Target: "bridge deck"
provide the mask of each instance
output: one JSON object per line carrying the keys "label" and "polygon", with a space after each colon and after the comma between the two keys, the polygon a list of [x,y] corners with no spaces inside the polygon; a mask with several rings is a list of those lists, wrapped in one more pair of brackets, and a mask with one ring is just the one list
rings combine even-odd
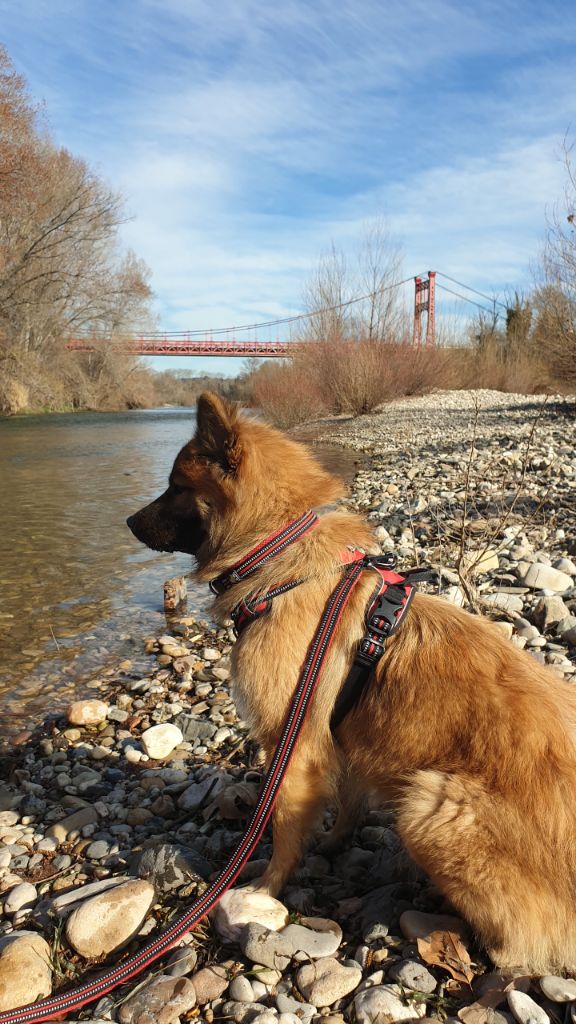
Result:
{"label": "bridge deck", "polygon": [[[221,340],[181,338],[166,337],[148,338],[143,337],[127,339],[126,344],[136,353],[142,355],[205,356],[227,356],[279,358],[288,356],[295,344],[283,341],[235,340]],[[88,336],[83,338],[73,338],[68,341],[67,348],[78,351],[95,351],[101,343],[106,343],[109,339]]]}

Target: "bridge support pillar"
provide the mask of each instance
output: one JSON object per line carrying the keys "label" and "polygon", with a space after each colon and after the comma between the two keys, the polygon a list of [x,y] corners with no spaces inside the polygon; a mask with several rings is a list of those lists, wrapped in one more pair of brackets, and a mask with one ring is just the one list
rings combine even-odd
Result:
{"label": "bridge support pillar", "polygon": [[422,314],[426,313],[426,330],[425,341],[426,347],[433,347],[435,343],[435,285],[436,271],[429,271],[427,278],[415,277],[414,309],[413,326],[413,336],[412,340],[413,346],[418,347],[422,346]]}

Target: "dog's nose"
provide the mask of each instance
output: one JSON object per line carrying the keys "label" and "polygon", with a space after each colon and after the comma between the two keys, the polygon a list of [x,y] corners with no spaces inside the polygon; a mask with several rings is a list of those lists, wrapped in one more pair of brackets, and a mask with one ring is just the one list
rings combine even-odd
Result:
{"label": "dog's nose", "polygon": [[136,516],[134,515],[127,517],[126,524],[132,531],[134,524]]}

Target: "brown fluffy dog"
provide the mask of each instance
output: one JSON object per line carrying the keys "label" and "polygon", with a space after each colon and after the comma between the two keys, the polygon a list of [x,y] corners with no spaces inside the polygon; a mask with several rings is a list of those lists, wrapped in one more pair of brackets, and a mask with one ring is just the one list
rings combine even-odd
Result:
{"label": "brown fluffy dog", "polygon": [[[411,855],[470,924],[496,964],[533,972],[576,971],[576,698],[569,687],[505,639],[496,627],[437,598],[417,594],[402,628],[391,638],[362,701],[332,734],[329,722],[334,704],[363,631],[365,608],[374,586],[373,573],[366,572],[346,608],[274,812],[274,853],[261,885],[276,895],[299,859],[304,842],[326,804],[338,794],[343,808],[332,835],[336,841],[345,834],[361,795],[374,791],[395,807],[397,829]],[[127,521],[137,537],[153,549],[189,551],[198,558],[197,578],[206,581],[232,566],[256,544],[310,508],[324,505],[343,495],[343,484],[325,472],[304,447],[207,393],[199,399],[196,437],[177,455],[166,493]],[[349,545],[376,552],[373,534],[361,517],[342,510],[323,513],[319,526],[246,581],[215,600],[218,617],[225,618],[242,597],[290,579],[309,577],[308,582],[274,600],[270,612],[243,631],[233,651],[234,696],[269,759],[272,755],[312,636],[338,576],[342,550]]]}

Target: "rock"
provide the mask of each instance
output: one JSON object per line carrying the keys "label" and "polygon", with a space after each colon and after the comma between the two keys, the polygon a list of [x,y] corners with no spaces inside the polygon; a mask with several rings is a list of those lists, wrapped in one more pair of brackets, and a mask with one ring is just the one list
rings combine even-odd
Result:
{"label": "rock", "polygon": [[396,992],[390,986],[380,985],[373,987],[369,987],[354,997],[355,1020],[357,1024],[385,1024],[396,1021],[413,1019],[419,1016],[423,1016],[425,1012],[425,1007],[408,1006],[403,1003]]}
{"label": "rock", "polygon": [[253,1002],[255,998],[253,989],[249,979],[243,975],[238,975],[230,984],[229,994],[231,999],[240,1002]]}
{"label": "rock", "polygon": [[556,627],[556,634],[566,643],[576,646],[576,616],[570,614],[559,621]]}
{"label": "rock", "polygon": [[151,727],[143,732],[141,736],[141,741],[147,755],[154,760],[161,760],[167,757],[184,739],[182,731],[176,726],[170,723],[163,723]]}
{"label": "rock", "polygon": [[566,573],[540,562],[519,562],[517,568],[518,577],[521,584],[532,589],[540,589],[549,590],[558,593],[565,593],[573,584],[571,576]]}
{"label": "rock", "polygon": [[554,1002],[561,1003],[576,1001],[576,981],[572,979],[566,979],[553,976],[545,976],[539,979],[539,984],[542,991],[547,998]]}
{"label": "rock", "polygon": [[115,887],[82,903],[69,917],[66,927],[66,936],[71,946],[84,957],[93,958],[106,955],[123,947],[140,928],[155,898],[154,887],[146,880],[132,880]]}
{"label": "rock", "polygon": [[518,990],[513,990],[507,993],[507,999],[509,1007],[515,1019],[521,1024],[550,1024],[550,1018],[543,1008],[538,1005],[530,996],[523,992]]}
{"label": "rock", "polygon": [[314,1005],[306,1003],[302,1003],[292,997],[282,993],[277,995],[275,1001],[280,1014],[291,1013],[295,1014],[303,1024],[308,1024],[317,1013],[317,1009]]}
{"label": "rock", "polygon": [[64,842],[70,833],[79,831],[87,825],[95,823],[100,819],[97,810],[92,806],[86,806],[62,819],[47,829],[46,836],[53,837],[59,842]]}
{"label": "rock", "polygon": [[[278,901],[264,893],[249,887],[230,889],[221,899],[211,916],[215,926],[222,937],[236,943],[239,940],[244,926],[250,922],[257,923],[267,930],[276,931],[288,923],[288,912],[286,907]],[[263,963],[274,968],[275,963],[268,963],[255,957],[254,962]]]}
{"label": "rock", "polygon": [[50,995],[52,990],[51,951],[47,942],[35,932],[20,931],[0,938],[0,1011],[6,1011]]}
{"label": "rock", "polygon": [[469,932],[467,926],[463,920],[451,915],[431,914],[413,910],[406,910],[400,917],[400,928],[404,936],[412,941],[419,938],[426,939],[433,931],[449,931],[455,933],[464,940],[468,937]]}
{"label": "rock", "polygon": [[179,977],[184,976],[193,972],[197,963],[197,954],[195,946],[183,945],[176,948],[169,956],[166,962],[164,973],[174,977]]}
{"label": "rock", "polygon": [[217,731],[217,727],[212,723],[190,714],[182,713],[175,718],[175,725],[181,729],[184,739],[191,742],[197,739],[211,739]]}
{"label": "rock", "polygon": [[90,843],[86,850],[86,857],[95,860],[100,860],[108,856],[110,852],[110,843],[104,840],[100,840]]}
{"label": "rock", "polygon": [[544,630],[551,625],[557,623],[569,614],[569,610],[562,599],[556,595],[543,597],[538,601],[534,610],[534,621],[540,630]]}
{"label": "rock", "polygon": [[553,562],[553,567],[572,576],[576,576],[576,564],[570,559],[563,557],[558,559]]}
{"label": "rock", "polygon": [[204,1005],[217,999],[225,993],[229,986],[229,977],[228,972],[225,967],[218,965],[214,965],[203,968],[191,977],[195,989],[197,1001],[200,1006]]}
{"label": "rock", "polygon": [[192,881],[203,881],[212,871],[211,865],[198,853],[186,846],[166,843],[153,839],[128,859],[128,868],[131,874],[150,881],[158,893],[164,894],[178,889]]}
{"label": "rock", "polygon": [[208,799],[218,785],[217,777],[213,776],[198,783],[193,783],[184,790],[178,798],[178,806],[183,812],[191,813],[199,809]]}
{"label": "rock", "polygon": [[487,549],[483,551],[470,551],[465,554],[462,561],[464,571],[477,575],[497,570],[499,569],[499,564],[498,551],[494,549]]}
{"label": "rock", "polygon": [[282,971],[289,965],[292,955],[292,944],[279,932],[273,931],[253,921],[244,926],[240,936],[240,942],[241,948],[246,957],[253,962]]}
{"label": "rock", "polygon": [[324,958],[313,963],[305,964],[297,971],[296,979],[299,990],[310,1003],[318,1007],[329,1006],[350,993],[358,986],[362,979],[362,971],[358,965],[345,966],[332,958]]}
{"label": "rock", "polygon": [[389,977],[403,987],[415,991],[427,993],[433,993],[437,986],[437,981],[424,964],[414,960],[406,960],[392,966],[389,972]]}
{"label": "rock", "polygon": [[0,869],[5,869],[10,865],[11,857],[12,856],[10,850],[5,847],[0,847]]}
{"label": "rock", "polygon": [[250,1017],[250,1024],[278,1024],[278,1017],[272,1009],[266,1009],[258,1013],[254,1017]]}
{"label": "rock", "polygon": [[202,651],[202,657],[205,661],[209,661],[213,662],[221,660],[222,656],[221,652],[214,648],[206,647]]}
{"label": "rock", "polygon": [[196,993],[192,981],[186,978],[176,978],[165,975],[160,975],[134,993],[121,1006],[118,1017],[120,1024],[178,1024],[180,1017],[187,1013],[196,1005]]}
{"label": "rock", "polygon": [[108,704],[103,701],[96,699],[89,699],[75,702],[68,707],[67,714],[67,718],[71,725],[88,726],[96,726],[104,722],[107,718],[109,708]]}
{"label": "rock", "polygon": [[482,603],[491,607],[513,614],[522,612],[523,608],[523,602],[520,596],[502,591],[497,591],[493,593],[482,593],[481,598]]}
{"label": "rock", "polygon": [[243,1024],[244,1021],[251,1023],[260,1013],[268,1012],[268,1008],[263,1004],[257,1002],[249,1003],[244,1003],[230,1000],[224,1003],[219,1009],[218,1015],[220,1019],[230,1018],[238,1024]]}
{"label": "rock", "polygon": [[322,918],[301,918],[301,924],[290,924],[281,931],[282,936],[289,941],[292,947],[292,955],[299,959],[317,959],[334,955],[342,940],[342,930],[336,922]]}
{"label": "rock", "polygon": [[37,891],[35,886],[27,882],[22,882],[10,890],[4,901],[4,914],[11,915],[26,907],[31,907],[37,899]]}

